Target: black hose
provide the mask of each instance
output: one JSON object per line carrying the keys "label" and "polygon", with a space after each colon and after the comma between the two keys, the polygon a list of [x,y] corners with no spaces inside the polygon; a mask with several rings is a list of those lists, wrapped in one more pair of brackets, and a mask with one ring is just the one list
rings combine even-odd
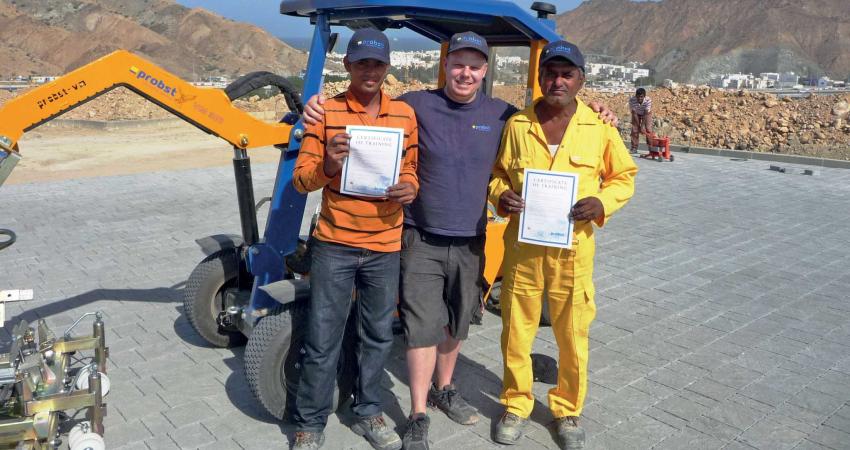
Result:
{"label": "black hose", "polygon": [[278,87],[283,95],[290,110],[300,115],[303,111],[303,106],[300,95],[292,84],[282,76],[270,72],[262,71],[247,74],[239,78],[231,83],[225,88],[225,92],[231,101],[238,99],[257,89],[267,86],[273,86]]}
{"label": "black hose", "polygon": [[16,235],[12,230],[4,229],[0,229],[0,236],[6,236],[9,238],[4,241],[0,241],[0,251],[4,250],[14,244],[16,240]]}

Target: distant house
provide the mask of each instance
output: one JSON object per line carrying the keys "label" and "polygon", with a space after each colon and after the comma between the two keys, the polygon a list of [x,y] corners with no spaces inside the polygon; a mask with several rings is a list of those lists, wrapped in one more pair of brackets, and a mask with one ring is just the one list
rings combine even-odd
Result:
{"label": "distant house", "polygon": [[799,77],[793,72],[786,72],[780,74],[776,84],[776,88],[781,89],[789,89],[793,88],[799,84]]}
{"label": "distant house", "polygon": [[57,76],[31,76],[29,79],[30,83],[35,84],[43,84],[54,81],[54,80],[58,78]]}

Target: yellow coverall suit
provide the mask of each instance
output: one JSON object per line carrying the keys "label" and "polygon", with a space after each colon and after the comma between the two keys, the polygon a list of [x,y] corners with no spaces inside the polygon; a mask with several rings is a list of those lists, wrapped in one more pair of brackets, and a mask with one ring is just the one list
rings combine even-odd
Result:
{"label": "yellow coverall suit", "polygon": [[[575,222],[572,249],[562,249],[518,242],[518,216],[512,218],[504,234],[505,252],[502,268],[503,275],[501,303],[503,326],[501,341],[504,363],[503,387],[501,401],[508,411],[524,418],[531,414],[534,403],[531,352],[543,305],[543,295],[547,293],[554,335],[559,348],[558,384],[548,392],[549,405],[554,417],[580,416],[587,390],[588,332],[596,313],[592,276],[595,247],[593,225],[588,221]],[[555,156],[551,156],[544,133],[532,105],[512,116],[506,124],[490,187],[490,201],[497,206],[502,193],[509,189],[522,193],[525,168],[579,173],[578,199],[595,195],[603,204],[605,217],[595,221],[599,227],[632,197],[637,169],[616,128],[603,124],[595,112],[578,99],[578,109],[570,122]],[[507,216],[507,211],[500,210],[498,215]]]}

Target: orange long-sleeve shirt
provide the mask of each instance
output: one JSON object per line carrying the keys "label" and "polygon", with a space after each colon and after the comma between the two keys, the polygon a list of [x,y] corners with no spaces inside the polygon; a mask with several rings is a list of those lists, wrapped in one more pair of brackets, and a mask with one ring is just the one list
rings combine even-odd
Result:
{"label": "orange long-sleeve shirt", "polygon": [[404,156],[398,182],[410,182],[418,192],[419,182],[416,174],[418,150],[418,136],[416,120],[412,108],[402,101],[391,99],[381,91],[381,102],[378,117],[373,119],[351,93],[346,92],[328,100],[324,105],[325,114],[324,121],[306,128],[293,176],[294,188],[303,193],[323,189],[321,211],[314,235],[319,240],[384,252],[401,250],[401,237],[403,210],[400,204],[386,199],[351,196],[340,193],[340,173],[331,178],[325,175],[323,167],[326,143],[334,136],[345,132],[346,125],[357,125],[404,128]]}

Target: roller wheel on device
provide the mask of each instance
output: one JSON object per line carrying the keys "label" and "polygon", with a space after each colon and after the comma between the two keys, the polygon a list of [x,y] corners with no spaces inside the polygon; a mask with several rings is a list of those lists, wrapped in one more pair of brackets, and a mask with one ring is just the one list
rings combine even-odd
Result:
{"label": "roller wheel on device", "polygon": [[[252,332],[245,350],[244,358],[246,379],[255,397],[270,414],[279,420],[288,416],[294,404],[295,394],[300,377],[301,360],[305,328],[303,327],[307,310],[305,302],[295,302],[284,306],[261,319]],[[352,315],[346,328],[338,366],[337,381],[334,388],[333,405],[338,408],[345,404],[351,395],[357,373],[355,349],[354,315]]]}
{"label": "roller wheel on device", "polygon": [[[502,282],[500,278],[494,283],[487,301],[487,307],[492,310],[501,311],[501,302],[500,304],[502,289]],[[544,294],[543,301],[544,302],[541,313],[540,326],[551,326],[551,317],[547,298]]]}
{"label": "roller wheel on device", "polygon": [[184,311],[191,325],[206,341],[217,347],[233,347],[245,345],[247,338],[239,331],[235,329],[226,329],[219,324],[218,317],[225,309],[225,289],[237,287],[240,269],[239,258],[236,248],[216,252],[206,257],[202,262],[198,264],[189,277],[184,290]]}

